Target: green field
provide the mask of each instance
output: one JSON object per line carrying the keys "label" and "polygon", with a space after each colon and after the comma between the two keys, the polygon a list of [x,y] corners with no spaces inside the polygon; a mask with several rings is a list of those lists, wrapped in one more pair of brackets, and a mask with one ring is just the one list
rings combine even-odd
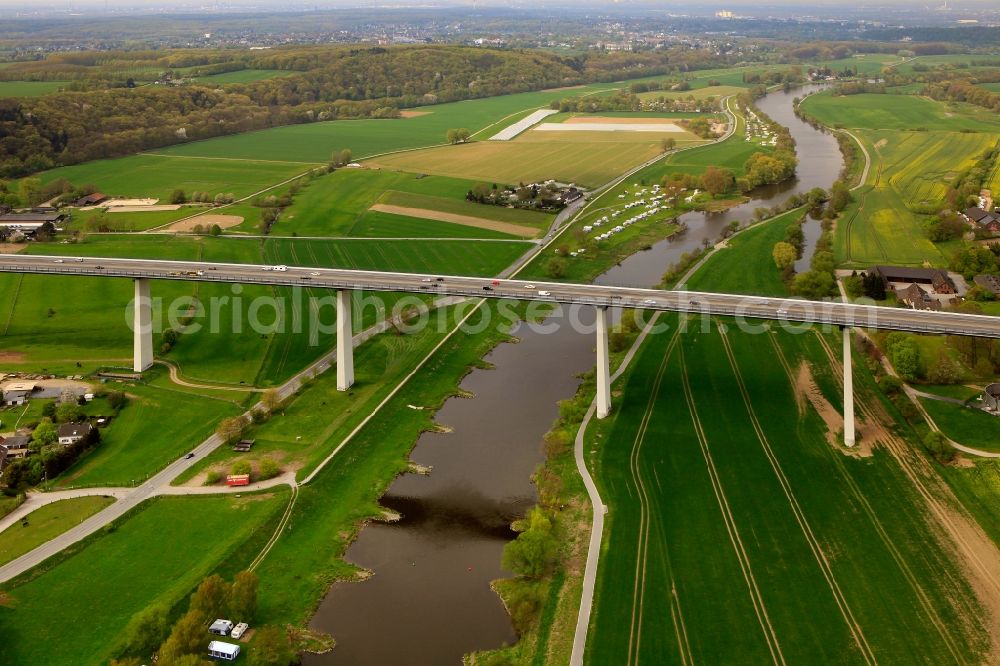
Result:
{"label": "green field", "polygon": [[[770,257],[774,244],[785,239],[785,232],[789,227],[798,223],[804,212],[800,210],[793,210],[748,230],[729,240],[725,248],[714,253],[684,287],[688,289],[763,296],[787,296],[787,289],[774,262],[763,260]],[[761,257],[761,261],[750,271],[745,270],[747,256]]]}
{"label": "green field", "polygon": [[488,129],[481,138],[485,138],[510,123],[504,117],[545,106],[550,102],[568,96],[576,96],[614,88],[615,84],[595,84],[568,91],[540,91],[428,106],[409,110],[415,117],[392,119],[330,121],[295,125],[208,140],[165,149],[159,152],[176,155],[318,162],[328,162],[333,151],[349,148],[357,159],[392,151],[430,146],[445,143],[447,129],[464,127],[474,132]]}
{"label": "green field", "polygon": [[920,402],[944,435],[958,443],[972,448],[994,452],[1000,452],[1000,419],[978,409],[968,408],[955,404],[921,397]]}
{"label": "green field", "polygon": [[0,98],[35,97],[46,95],[63,89],[68,83],[67,81],[0,81]]}
{"label": "green field", "polygon": [[61,475],[54,485],[58,488],[82,486],[131,486],[137,484],[194,448],[213,432],[222,418],[239,415],[244,410],[226,400],[201,396],[172,389],[141,385],[120,386],[129,396],[125,407],[107,428],[101,430],[101,444],[72,468]]}
{"label": "green field", "polygon": [[247,69],[235,71],[196,77],[195,81],[200,84],[245,84],[263,80],[299,74],[301,72],[285,70],[264,70]]}
{"label": "green field", "polygon": [[115,501],[111,497],[93,496],[58,501],[36,509],[26,516],[27,526],[23,526],[21,522],[13,524],[0,534],[0,565],[11,561],[70,529]]}
{"label": "green field", "polygon": [[997,92],[1000,93],[1000,82],[993,83],[986,83],[978,84],[982,87],[993,92]]}
{"label": "green field", "polygon": [[801,109],[829,127],[839,127],[878,130],[922,130],[956,132],[961,131],[1000,132],[1000,119],[985,109],[963,104],[950,104],[912,95],[895,95],[863,94],[835,97],[829,94],[815,94],[802,101]]}
{"label": "green field", "polygon": [[92,184],[109,196],[132,198],[156,198],[167,204],[174,189],[184,190],[188,195],[194,192],[207,192],[211,195],[231,193],[239,199],[305,172],[309,168],[309,164],[200,159],[196,160],[146,153],[115,159],[101,160],[49,170],[39,175],[44,184],[62,178],[78,186]]}
{"label": "green field", "polygon": [[544,229],[552,222],[552,215],[470,203],[465,200],[466,193],[476,185],[476,181],[432,176],[417,178],[413,175],[397,172],[351,169],[342,169],[314,181],[296,195],[293,205],[284,212],[272,231],[272,235],[325,236],[355,236],[461,238],[514,238],[508,234],[439,221],[413,218],[371,211],[370,207],[379,202],[455,213]]}
{"label": "green field", "polygon": [[0,643],[0,661],[9,664],[43,663],[73,665],[106,663],[123,637],[122,631],[134,614],[157,603],[172,606],[228,557],[232,566],[246,565],[254,554],[238,550],[249,540],[269,536],[268,530],[256,535],[254,531],[281,512],[287,503],[287,491],[264,495],[251,495],[238,499],[223,497],[172,498],[154,500],[115,529],[105,531],[56,562],[3,586],[6,602],[0,606],[0,622],[6,639]]}
{"label": "green field", "polygon": [[610,505],[587,658],[593,665],[613,661],[671,663],[759,663],[772,660],[855,663],[879,661],[936,663],[979,659],[990,645],[986,626],[976,614],[979,604],[968,582],[956,571],[950,543],[939,538],[902,466],[918,464],[911,460],[899,461],[882,450],[869,460],[846,457],[825,439],[825,426],[812,409],[798,407],[792,380],[801,362],[809,362],[825,396],[835,402],[837,393],[824,353],[813,335],[719,333],[714,325],[708,333],[693,323],[670,353],[672,335],[657,335],[646,345],[624,387],[624,398],[611,428],[602,430],[596,466],[603,499]]}
{"label": "green field", "polygon": [[[183,206],[176,210],[132,212],[112,212],[106,213],[115,230],[125,232],[150,230],[196,214],[205,209],[193,206]],[[72,210],[71,219],[63,226],[67,230],[85,230],[87,221],[92,215],[99,215],[100,211],[90,211]]]}
{"label": "green field", "polygon": [[835,236],[835,251],[839,259],[862,265],[877,263],[946,265],[950,253],[928,240],[923,230],[928,216],[917,211],[943,206],[948,184],[964,169],[972,165],[981,154],[995,144],[1000,134],[941,132],[878,131],[862,130],[853,132],[865,145],[873,162],[865,185],[854,194],[856,202],[837,226]]}

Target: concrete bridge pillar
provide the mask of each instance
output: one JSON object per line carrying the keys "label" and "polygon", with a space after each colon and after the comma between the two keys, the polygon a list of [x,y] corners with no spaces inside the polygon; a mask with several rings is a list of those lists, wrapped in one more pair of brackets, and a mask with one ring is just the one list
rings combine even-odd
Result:
{"label": "concrete bridge pillar", "polygon": [[596,323],[597,341],[596,347],[597,353],[597,403],[596,414],[599,419],[603,419],[609,415],[611,407],[610,371],[609,364],[608,307],[598,307]]}
{"label": "concrete bridge pillar", "polygon": [[336,312],[337,316],[337,353],[336,357],[337,377],[337,390],[346,391],[354,384],[353,343],[352,306],[352,290],[337,290]]}
{"label": "concrete bridge pillar", "polygon": [[133,368],[135,372],[141,372],[149,368],[153,364],[152,313],[149,280],[141,278],[134,281],[133,321],[134,343],[134,359]]}
{"label": "concrete bridge pillar", "polygon": [[844,442],[846,446],[853,447],[856,442],[853,379],[852,354],[850,328],[845,326],[842,330],[843,336],[843,350],[844,410]]}

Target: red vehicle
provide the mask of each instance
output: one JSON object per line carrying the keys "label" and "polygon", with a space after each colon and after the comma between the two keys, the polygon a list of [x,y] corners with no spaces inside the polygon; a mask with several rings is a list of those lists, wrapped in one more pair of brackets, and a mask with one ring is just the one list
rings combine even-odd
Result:
{"label": "red vehicle", "polygon": [[226,482],[227,486],[245,486],[249,485],[250,481],[250,474],[241,474],[239,475],[227,475]]}
{"label": "red vehicle", "polygon": [[498,286],[500,285],[500,281],[498,280],[493,280],[492,283],[493,286]]}

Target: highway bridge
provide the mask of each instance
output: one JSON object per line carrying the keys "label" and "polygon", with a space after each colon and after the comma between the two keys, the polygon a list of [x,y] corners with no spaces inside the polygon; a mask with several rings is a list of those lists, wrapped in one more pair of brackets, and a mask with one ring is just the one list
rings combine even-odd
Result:
{"label": "highway bridge", "polygon": [[699,292],[661,290],[586,284],[533,282],[472,277],[321,268],[146,259],[13,255],[0,255],[0,272],[127,278],[135,281],[134,333],[134,369],[138,372],[147,369],[153,362],[151,305],[149,283],[151,279],[291,286],[331,289],[337,291],[337,360],[338,388],[345,390],[353,384],[353,358],[350,295],[355,290],[511,299],[592,306],[597,309],[597,332],[598,416],[603,418],[611,411],[608,359],[608,308],[617,307],[817,324],[839,327],[844,330],[845,378],[845,441],[854,444],[849,329],[857,326],[920,333],[1000,338],[1000,317],[882,307],[848,303]]}

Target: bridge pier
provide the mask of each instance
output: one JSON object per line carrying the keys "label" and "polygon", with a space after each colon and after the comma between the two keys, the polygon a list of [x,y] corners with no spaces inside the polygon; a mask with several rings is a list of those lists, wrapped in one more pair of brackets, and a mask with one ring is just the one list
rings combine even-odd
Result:
{"label": "bridge pier", "polygon": [[608,307],[598,307],[596,311],[597,355],[597,402],[596,415],[601,420],[609,415],[611,407],[610,366],[609,368]]}
{"label": "bridge pier", "polygon": [[337,291],[336,309],[337,323],[336,327],[337,337],[337,353],[336,357],[337,379],[337,390],[346,392],[354,383],[353,340],[352,307],[352,290],[341,289]]}
{"label": "bridge pier", "polygon": [[133,322],[134,344],[134,351],[133,368],[135,372],[141,372],[149,368],[153,364],[152,313],[149,280],[144,278],[134,280]]}
{"label": "bridge pier", "polygon": [[845,326],[842,330],[843,336],[843,351],[844,411],[844,442],[846,446],[853,447],[856,442],[853,379],[852,354],[850,328]]}

